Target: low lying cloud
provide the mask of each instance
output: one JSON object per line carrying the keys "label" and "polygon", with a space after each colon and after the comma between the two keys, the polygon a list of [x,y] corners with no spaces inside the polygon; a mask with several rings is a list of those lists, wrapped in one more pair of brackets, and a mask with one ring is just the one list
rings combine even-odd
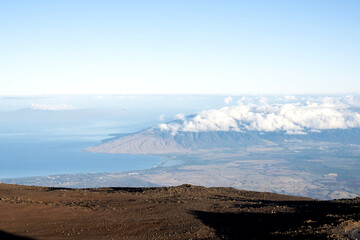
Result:
{"label": "low lying cloud", "polygon": [[234,99],[230,96],[229,96],[225,98],[224,101],[225,104],[230,104],[233,100]]}
{"label": "low lying cloud", "polygon": [[159,119],[160,121],[164,121],[165,119],[165,114],[161,114],[159,117]]}
{"label": "low lying cloud", "polygon": [[179,113],[175,115],[175,118],[180,120],[184,120],[185,119],[185,115],[181,113]]}
{"label": "low lying cloud", "polygon": [[76,109],[74,106],[65,104],[49,105],[51,104],[42,104],[32,103],[30,107],[31,109],[38,110],[55,111],[73,110]]}
{"label": "low lying cloud", "polygon": [[[239,132],[246,131],[261,131],[268,132],[283,131],[289,134],[306,134],[306,130],[315,132],[327,129],[343,129],[360,127],[360,114],[352,109],[353,107],[346,102],[337,100],[332,98],[322,98],[320,99],[313,99],[302,102],[294,103],[268,104],[264,98],[256,104],[249,103],[244,104],[240,101],[238,105],[225,107],[220,109],[203,111],[195,116],[181,119],[181,121],[176,121],[165,124],[158,125],[157,128],[163,131],[169,131],[173,134],[181,132],[228,131],[235,131]],[[294,100],[294,98],[289,99]]]}
{"label": "low lying cloud", "polygon": [[284,96],[284,99],[287,100],[296,100],[296,97],[294,96]]}

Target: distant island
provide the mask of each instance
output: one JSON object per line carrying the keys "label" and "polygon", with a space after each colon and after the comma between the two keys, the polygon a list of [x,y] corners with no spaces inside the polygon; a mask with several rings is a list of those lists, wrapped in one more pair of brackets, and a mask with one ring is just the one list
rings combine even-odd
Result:
{"label": "distant island", "polygon": [[[88,147],[84,150],[96,153],[127,154],[151,154],[161,156],[166,161],[177,161],[177,165],[168,167],[164,166],[145,171],[139,171],[134,175],[122,177],[124,182],[139,181],[145,186],[166,186],[180,184],[184,182],[208,186],[226,186],[252,190],[269,189],[274,192],[292,194],[322,199],[331,199],[357,196],[360,183],[355,170],[358,166],[357,160],[360,155],[360,140],[359,115],[357,111],[341,110],[323,106],[309,107],[293,106],[277,107],[277,109],[291,109],[285,112],[281,110],[264,112],[255,111],[251,112],[248,108],[244,115],[239,117],[239,113],[244,110],[237,107],[229,107],[217,110],[206,111],[196,115],[192,115],[145,129],[141,131],[110,139],[97,146]],[[295,113],[304,115],[291,122],[291,117]]]}

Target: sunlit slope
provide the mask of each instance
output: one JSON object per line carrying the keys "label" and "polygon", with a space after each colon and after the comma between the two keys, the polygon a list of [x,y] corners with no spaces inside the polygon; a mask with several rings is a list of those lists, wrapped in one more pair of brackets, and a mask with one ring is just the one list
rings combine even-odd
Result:
{"label": "sunlit slope", "polygon": [[202,149],[231,149],[233,150],[245,148],[251,146],[273,146],[282,145],[292,140],[295,144],[299,142],[327,142],[343,144],[360,144],[360,128],[347,129],[325,130],[318,132],[309,131],[303,134],[288,134],[282,131],[276,132],[271,132],[249,131],[245,132],[227,131],[188,132],[178,132],[175,134],[158,130],[152,128],[126,136],[92,147],[87,148],[86,151],[104,153],[156,154],[169,153],[190,153]]}

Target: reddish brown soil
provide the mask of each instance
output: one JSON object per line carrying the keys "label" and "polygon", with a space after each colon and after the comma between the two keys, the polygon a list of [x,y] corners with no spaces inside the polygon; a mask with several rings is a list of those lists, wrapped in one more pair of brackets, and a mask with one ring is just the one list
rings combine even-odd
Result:
{"label": "reddish brown soil", "polygon": [[349,239],[360,227],[360,198],[348,200],[320,201],[276,194],[236,190],[231,188],[207,188],[188,185],[165,188],[110,188],[79,190],[73,189],[47,188],[0,184],[0,239]]}

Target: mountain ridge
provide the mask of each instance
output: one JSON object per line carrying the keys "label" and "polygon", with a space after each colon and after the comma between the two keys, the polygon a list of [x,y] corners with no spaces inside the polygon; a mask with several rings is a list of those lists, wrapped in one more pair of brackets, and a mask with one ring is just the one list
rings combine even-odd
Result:
{"label": "mountain ridge", "polygon": [[213,149],[222,148],[237,149],[255,145],[277,145],[282,144],[286,141],[309,141],[330,142],[345,144],[360,144],[360,128],[344,129],[335,129],[316,131],[317,132],[308,130],[305,134],[289,134],[284,131],[271,132],[255,131],[219,131],[187,132],[184,131],[174,134],[169,131],[163,131],[153,127],[141,131],[104,142],[99,145],[86,148],[85,151],[100,153],[117,153],[140,154],[158,154],[181,153],[191,153],[201,149]]}

